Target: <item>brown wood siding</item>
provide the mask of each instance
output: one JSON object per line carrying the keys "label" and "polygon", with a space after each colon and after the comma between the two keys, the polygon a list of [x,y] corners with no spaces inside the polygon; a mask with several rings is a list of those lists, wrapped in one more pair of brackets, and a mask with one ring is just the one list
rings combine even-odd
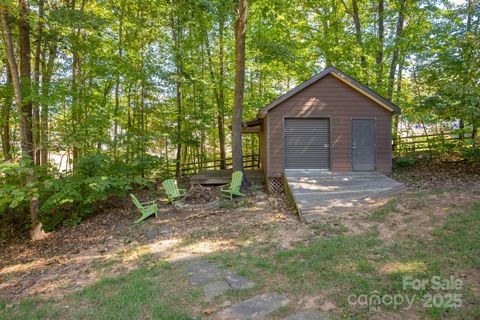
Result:
{"label": "brown wood siding", "polygon": [[267,166],[268,162],[267,155],[267,144],[266,140],[267,130],[267,123],[266,116],[263,120],[263,122],[259,135],[260,155],[260,164],[262,169],[266,176],[268,168]]}
{"label": "brown wood siding", "polygon": [[391,174],[391,135],[392,113],[356,90],[347,85],[333,76],[328,75],[283,102],[268,112],[269,128],[264,127],[264,132],[268,135],[269,141],[264,144],[268,149],[268,176],[281,176],[284,170],[283,129],[284,118],[291,117],[307,117],[330,118],[331,148],[331,171],[352,171],[352,118],[371,118],[376,120],[376,142],[377,146],[376,165],[376,170],[386,174]]}

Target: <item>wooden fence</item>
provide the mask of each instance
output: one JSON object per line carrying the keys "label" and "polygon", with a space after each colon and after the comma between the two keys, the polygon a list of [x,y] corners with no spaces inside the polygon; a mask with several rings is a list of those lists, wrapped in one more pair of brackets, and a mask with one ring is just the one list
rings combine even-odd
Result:
{"label": "wooden fence", "polygon": [[[221,159],[212,159],[203,161],[186,163],[181,163],[180,170],[182,175],[189,175],[194,174],[201,170],[217,170],[221,169]],[[244,167],[246,169],[256,169],[260,168],[260,156],[257,154],[250,155],[243,155]],[[226,169],[232,169],[232,158],[226,158],[225,161]],[[172,161],[169,165],[170,172],[174,174],[176,170],[176,163]]]}
{"label": "wooden fence", "polygon": [[467,141],[471,138],[471,133],[464,133],[463,138],[459,137],[459,135],[448,132],[443,132],[445,133],[421,135],[416,135],[401,137],[397,138],[396,143],[394,146],[394,156],[415,156],[428,155],[431,157],[453,152],[465,146]]}

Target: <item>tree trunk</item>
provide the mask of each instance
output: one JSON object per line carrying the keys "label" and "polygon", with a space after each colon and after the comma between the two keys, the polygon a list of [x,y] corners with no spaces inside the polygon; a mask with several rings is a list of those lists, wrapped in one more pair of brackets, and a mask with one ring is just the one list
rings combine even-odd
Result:
{"label": "tree trunk", "polygon": [[44,238],[46,234],[43,230],[43,228],[42,224],[39,220],[40,211],[39,208],[39,201],[37,196],[35,195],[34,194],[31,198],[30,203],[30,208],[32,224],[32,229],[30,232],[31,239],[35,241],[36,240],[40,240]]}
{"label": "tree trunk", "polygon": [[[82,63],[78,47],[78,42],[81,36],[81,29],[72,26],[73,41],[72,46],[72,119],[72,131],[74,135],[76,135],[78,126],[80,125],[81,121],[80,99],[82,96],[82,88],[83,80],[81,77]],[[72,148],[73,168],[74,170],[78,159],[81,155],[81,149],[77,141],[77,137],[74,137],[73,147]],[[84,11],[86,0],[82,0],[79,8],[80,12]],[[71,10],[76,10],[76,1],[72,0],[71,5]]]}
{"label": "tree trunk", "polygon": [[40,140],[42,145],[41,154],[41,164],[48,164],[49,125],[49,103],[44,101],[49,101],[51,79],[53,72],[57,51],[57,46],[56,41],[50,45],[48,63],[43,69],[42,74],[42,93],[43,101],[41,107],[41,127]]}
{"label": "tree trunk", "polygon": [[205,30],[205,45],[207,53],[207,58],[209,66],[209,71],[210,77],[213,83],[213,89],[214,95],[217,105],[217,125],[219,141],[220,153],[220,169],[226,169],[226,163],[225,159],[226,157],[225,148],[224,113],[224,96],[223,79],[224,75],[223,56],[223,23],[219,24],[220,32],[220,38],[219,63],[220,67],[219,74],[219,79],[217,80],[214,73],[210,47],[208,35],[207,30]]}
{"label": "tree trunk", "polygon": [[[395,114],[393,119],[394,123],[393,130],[393,139],[394,143],[393,144],[394,150],[395,152],[398,147],[400,137],[399,132],[400,116],[399,114]],[[404,59],[401,59],[401,60],[398,67],[397,88],[396,89],[396,103],[399,104],[400,100],[400,96],[402,88],[402,76],[404,61]]]}
{"label": "tree trunk", "polygon": [[399,57],[400,43],[401,38],[403,30],[404,20],[404,16],[405,0],[400,0],[400,6],[398,14],[398,17],[394,42],[394,48],[390,68],[388,85],[387,92],[387,97],[390,101],[392,98],[394,85],[395,75]]}
{"label": "tree trunk", "polygon": [[[2,23],[2,34],[5,46],[8,65],[12,77],[12,81],[14,89],[17,111],[21,118],[20,137],[22,152],[22,158],[29,160],[32,160],[31,108],[30,111],[30,122],[28,122],[28,114],[24,114],[25,106],[23,99],[22,85],[19,74],[19,69],[16,63],[14,52],[13,43],[8,22],[8,15],[4,5],[0,5],[0,16]],[[28,6],[24,1],[20,0],[20,30],[19,34],[20,42],[20,60],[23,78],[30,86],[30,72],[29,66],[30,60],[26,66],[27,60],[25,56],[30,57],[29,51],[24,51],[31,46],[23,41],[29,41]],[[32,228],[31,234],[31,238],[35,240],[43,238],[45,234],[42,229],[42,225],[39,219],[38,200],[36,196],[32,195],[30,201],[30,208]],[[26,183],[32,183],[34,180],[34,175],[28,175]]]}
{"label": "tree trunk", "polygon": [[465,121],[464,123],[463,119],[459,119],[459,138],[460,140],[464,140],[464,135],[465,125]]}
{"label": "tree trunk", "polygon": [[182,126],[182,100],[182,84],[180,80],[177,80],[176,87],[176,94],[177,116],[177,137],[178,141],[177,141],[176,164],[176,174],[175,172],[176,177],[180,177],[181,175],[181,161],[182,145],[181,141],[182,137],[181,138]]}
{"label": "tree trunk", "polygon": [[[141,110],[140,108],[141,114],[140,122],[141,132],[141,159],[143,160],[145,156],[146,151],[145,142],[146,120],[145,119],[145,83],[143,79],[141,80],[140,97],[140,104]],[[142,50],[142,72],[144,69],[144,56],[143,47]],[[141,176],[143,179],[145,176],[144,168],[142,165],[142,169]]]}
{"label": "tree trunk", "polygon": [[[38,2],[39,13],[37,29],[37,37],[35,46],[34,67],[34,90],[35,96],[38,97],[40,88],[40,68],[42,49],[43,25],[44,1],[40,0]],[[32,132],[33,130],[34,156],[34,161],[36,165],[41,165],[41,160],[40,123],[40,105],[37,98],[36,98],[33,104],[33,125]]]}
{"label": "tree trunk", "polygon": [[2,145],[3,157],[5,161],[11,160],[12,155],[11,155],[10,132],[10,113],[12,106],[12,96],[11,92],[12,88],[12,77],[8,65],[5,70],[6,72],[6,86],[7,90],[4,98],[4,102],[2,108],[1,120],[2,122]]}
{"label": "tree trunk", "polygon": [[[117,70],[115,88],[115,98],[114,121],[114,130],[113,147],[114,159],[117,155],[118,137],[118,121],[120,105],[120,72],[121,71]],[[122,39],[123,41],[123,24],[124,8],[122,7],[120,16],[119,25],[119,31],[118,52],[119,60],[121,61],[123,54]]]}
{"label": "tree trunk", "polygon": [[345,1],[346,0],[341,0],[345,8],[345,11],[351,15],[353,19],[355,28],[355,33],[356,41],[359,46],[361,51],[360,62],[362,70],[364,80],[368,82],[368,74],[365,54],[364,52],[363,35],[362,37],[361,23],[358,6],[357,0],[352,0],[352,9],[350,10]]}
{"label": "tree trunk", "polygon": [[177,178],[181,176],[182,147],[182,139],[181,135],[182,131],[182,119],[183,109],[182,104],[183,96],[182,79],[183,75],[182,54],[180,51],[181,39],[180,41],[181,36],[178,23],[178,19],[176,21],[172,11],[171,18],[171,23],[172,33],[174,44],[174,55],[176,71],[176,95],[177,117],[177,140],[176,163],[175,174]]}
{"label": "tree trunk", "polygon": [[19,67],[20,77],[20,81],[22,92],[22,103],[21,107],[22,111],[22,116],[25,120],[26,132],[26,149],[21,152],[27,152],[29,157],[33,160],[34,158],[33,147],[32,124],[32,114],[31,87],[31,68],[30,45],[30,35],[29,14],[29,10],[27,0],[19,0],[20,13],[18,22],[19,24],[19,59],[20,63]]}
{"label": "tree trunk", "polygon": [[360,57],[361,65],[363,72],[363,76],[366,77],[367,75],[367,70],[366,59],[364,51],[364,47],[363,43],[360,18],[358,7],[357,0],[352,0],[353,13],[353,17],[355,26],[357,43],[358,43],[362,52]]}
{"label": "tree trunk", "polygon": [[131,86],[128,86],[127,93],[127,99],[126,103],[127,109],[127,126],[126,143],[127,147],[126,154],[127,162],[130,162],[132,153],[131,150],[131,137],[133,129],[132,121],[131,94]]}
{"label": "tree trunk", "polygon": [[473,0],[468,0],[467,3],[467,18],[466,29],[467,33],[470,33],[472,28],[472,21],[473,11],[472,13],[473,5]]}
{"label": "tree trunk", "polygon": [[379,88],[382,83],[383,69],[383,57],[384,35],[384,0],[378,0],[378,47],[376,57],[377,77],[376,81]]}
{"label": "tree trunk", "polygon": [[9,18],[5,8],[2,4],[0,7],[0,13],[2,21],[2,34],[4,42],[9,70],[12,77],[12,82],[14,90],[17,112],[20,116],[21,121],[20,130],[20,141],[22,152],[26,152],[28,149],[28,126],[26,118],[22,111],[23,99],[20,80],[18,70],[18,68],[14,54],[13,42],[12,39],[8,22]]}
{"label": "tree trunk", "polygon": [[235,26],[235,76],[234,99],[233,119],[232,128],[232,149],[233,171],[244,171],[242,148],[242,122],[243,106],[244,88],[245,66],[245,45],[246,35],[247,13],[247,0],[239,0],[238,17]]}
{"label": "tree trunk", "polygon": [[224,64],[225,64],[224,57],[224,16],[222,12],[219,24],[219,101],[217,119],[218,133],[219,137],[220,155],[220,169],[226,169],[226,162],[225,139],[225,114],[225,104],[224,83],[225,79]]}

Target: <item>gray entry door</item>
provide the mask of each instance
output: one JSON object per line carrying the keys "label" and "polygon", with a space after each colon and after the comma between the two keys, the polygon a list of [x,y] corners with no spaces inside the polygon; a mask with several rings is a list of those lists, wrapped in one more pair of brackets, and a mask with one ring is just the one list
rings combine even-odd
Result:
{"label": "gray entry door", "polygon": [[358,171],[371,171],[375,170],[376,149],[375,120],[371,119],[353,119],[352,126],[353,126],[352,131],[353,135],[352,139],[353,143],[353,170]]}
{"label": "gray entry door", "polygon": [[284,144],[285,148],[284,153],[285,165],[285,169],[329,169],[330,159],[329,132],[329,119],[287,118],[284,123]]}

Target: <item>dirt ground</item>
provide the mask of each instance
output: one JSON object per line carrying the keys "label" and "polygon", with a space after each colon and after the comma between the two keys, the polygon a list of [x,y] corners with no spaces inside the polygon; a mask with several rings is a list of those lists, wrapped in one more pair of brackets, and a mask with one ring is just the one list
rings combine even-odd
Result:
{"label": "dirt ground", "polygon": [[[99,280],[104,277],[127,273],[135,268],[144,256],[155,256],[172,261],[184,259],[196,255],[204,255],[218,251],[233,249],[248,242],[264,243],[274,241],[280,248],[289,248],[299,242],[306,242],[319,237],[328,237],[335,229],[335,221],[324,221],[325,229],[302,223],[290,207],[285,197],[281,195],[271,195],[259,191],[222,208],[199,211],[179,211],[166,204],[164,199],[159,199],[160,207],[159,217],[134,225],[137,214],[128,197],[112,200],[108,210],[85,220],[77,226],[61,228],[49,234],[48,238],[34,242],[23,239],[16,239],[0,243],[0,300],[15,301],[28,296],[59,297],[74,292]],[[382,240],[391,241],[400,235],[408,237],[408,233],[424,234],[427,238],[435,225],[427,216],[446,216],[453,204],[480,199],[480,172],[453,172],[450,166],[443,167],[440,176],[436,168],[423,166],[418,169],[402,169],[393,176],[411,188],[407,193],[418,195],[418,190],[444,189],[467,190],[463,192],[443,193],[441,197],[433,195],[408,197],[408,201],[394,202],[394,214],[380,224],[379,232]],[[375,214],[380,214],[373,208],[362,208],[341,219],[341,225],[346,226],[349,232],[361,232],[368,229]],[[141,200],[153,199],[156,193],[152,190],[138,190]],[[428,203],[428,215],[425,214],[425,203]],[[479,275],[472,273],[472,278]]]}
{"label": "dirt ground", "polygon": [[[209,253],[221,249],[233,248],[255,233],[262,234],[267,230],[288,230],[288,241],[295,240],[294,232],[303,233],[302,224],[291,211],[287,202],[282,196],[273,196],[259,191],[222,208],[198,211],[183,211],[174,209],[163,200],[159,198],[160,208],[159,217],[149,219],[136,225],[132,223],[137,216],[136,211],[128,197],[112,201],[110,208],[101,214],[90,217],[75,227],[64,227],[50,233],[46,239],[34,242],[23,239],[17,239],[1,243],[0,256],[0,300],[14,300],[29,296],[57,297],[70,293],[97,281],[102,277],[122,274],[134,269],[140,258],[146,254],[154,254],[160,257],[175,259],[175,251],[180,259],[189,255]],[[141,200],[155,198],[153,191],[139,190]]]}

